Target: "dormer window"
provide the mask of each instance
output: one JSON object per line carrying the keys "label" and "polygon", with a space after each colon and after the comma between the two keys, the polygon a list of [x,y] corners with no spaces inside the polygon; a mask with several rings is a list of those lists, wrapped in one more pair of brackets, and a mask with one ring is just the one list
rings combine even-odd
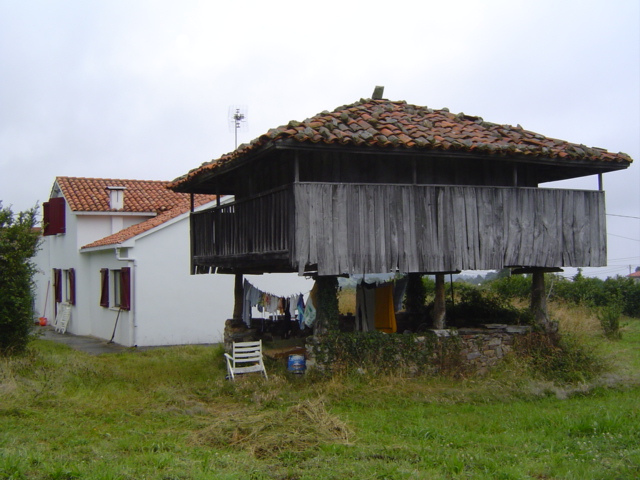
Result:
{"label": "dormer window", "polygon": [[122,210],[124,207],[124,192],[127,187],[121,186],[108,186],[107,189],[109,193],[110,209],[113,210]]}

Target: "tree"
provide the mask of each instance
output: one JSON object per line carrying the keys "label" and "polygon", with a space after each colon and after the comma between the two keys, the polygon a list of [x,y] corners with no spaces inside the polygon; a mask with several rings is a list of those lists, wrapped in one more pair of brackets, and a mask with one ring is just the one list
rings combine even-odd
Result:
{"label": "tree", "polygon": [[9,207],[3,208],[0,201],[0,354],[4,355],[23,352],[26,348],[33,323],[33,275],[35,271],[35,266],[31,260],[36,253],[39,241],[39,233],[35,230],[37,211],[37,206],[16,216]]}

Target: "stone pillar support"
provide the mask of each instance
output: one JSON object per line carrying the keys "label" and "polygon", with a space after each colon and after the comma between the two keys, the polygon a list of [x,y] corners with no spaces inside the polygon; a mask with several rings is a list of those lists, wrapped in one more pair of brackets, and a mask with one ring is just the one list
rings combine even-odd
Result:
{"label": "stone pillar support", "polygon": [[440,330],[445,328],[446,306],[445,295],[445,273],[435,273],[435,296],[433,316],[434,329]]}

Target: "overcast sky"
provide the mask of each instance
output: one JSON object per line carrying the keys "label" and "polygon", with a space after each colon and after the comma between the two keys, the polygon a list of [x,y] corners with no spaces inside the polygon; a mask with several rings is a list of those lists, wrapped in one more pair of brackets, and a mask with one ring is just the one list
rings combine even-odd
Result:
{"label": "overcast sky", "polygon": [[[0,201],[18,211],[47,200],[56,175],[169,180],[234,149],[234,134],[229,121],[230,106],[247,106],[248,120],[239,134],[239,143],[246,142],[277,126],[371,96],[375,85],[385,85],[385,98],[480,116],[490,122],[517,125],[548,136],[631,155],[636,162],[627,171],[604,175],[608,215],[609,267],[599,270],[599,275],[625,274],[640,263],[640,4],[637,0],[374,1],[326,0],[321,2],[96,0],[64,1],[0,0]],[[597,189],[597,178],[589,177],[569,185],[573,188]]]}

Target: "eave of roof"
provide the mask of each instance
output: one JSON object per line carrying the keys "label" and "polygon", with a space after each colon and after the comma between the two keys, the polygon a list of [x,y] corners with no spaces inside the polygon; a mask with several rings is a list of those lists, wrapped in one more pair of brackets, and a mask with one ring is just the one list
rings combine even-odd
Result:
{"label": "eave of roof", "polygon": [[324,111],[302,122],[294,121],[274,129],[216,160],[206,163],[171,182],[169,188],[178,191],[188,191],[188,185],[224,166],[238,163],[269,148],[294,141],[300,145],[330,145],[361,149],[367,151],[403,150],[417,153],[436,152],[473,154],[477,156],[491,156],[527,158],[537,162],[541,161],[555,163],[594,163],[611,165],[611,169],[626,168],[633,160],[624,153],[611,153],[604,149],[577,144],[547,137],[524,129],[520,126],[503,125],[486,122],[480,117],[451,113],[446,109],[437,110],[408,104],[403,101],[375,100],[369,99],[337,108],[332,112]]}
{"label": "eave of roof", "polygon": [[[189,201],[167,210],[152,218],[136,224],[103,238],[81,247],[81,251],[86,252],[100,247],[117,246],[140,235],[169,222],[175,218],[190,211],[191,206]],[[196,195],[194,201],[194,206],[198,207],[215,201],[215,198],[210,195]]]}

